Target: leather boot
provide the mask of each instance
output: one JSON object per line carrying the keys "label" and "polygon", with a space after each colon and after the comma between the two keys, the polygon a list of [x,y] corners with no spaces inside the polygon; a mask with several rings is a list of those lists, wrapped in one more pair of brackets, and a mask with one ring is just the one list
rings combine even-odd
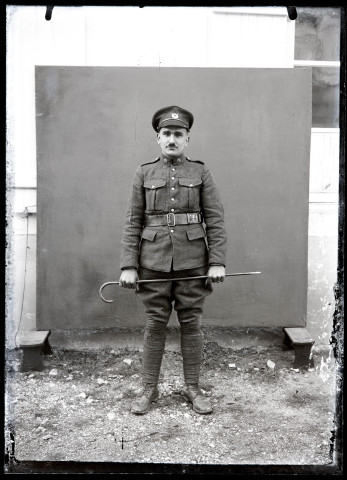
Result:
{"label": "leather boot", "polygon": [[186,387],[182,392],[187,400],[192,403],[194,411],[201,414],[212,413],[212,407],[209,398],[203,396],[199,387],[199,379],[202,356],[203,338],[203,333],[200,331],[199,333],[189,334],[181,331],[181,346],[183,361],[184,378],[185,378]]}
{"label": "leather boot", "polygon": [[186,388],[182,392],[185,397],[188,401],[192,403],[193,409],[196,413],[203,414],[211,413],[213,409],[212,408],[209,398],[202,395],[200,388],[196,385],[187,385]]}
{"label": "leather boot", "polygon": [[151,403],[157,401],[159,397],[159,392],[156,384],[146,384],[143,391],[138,398],[134,400],[131,406],[131,412],[135,414],[139,414],[139,415],[147,413],[149,411]]}

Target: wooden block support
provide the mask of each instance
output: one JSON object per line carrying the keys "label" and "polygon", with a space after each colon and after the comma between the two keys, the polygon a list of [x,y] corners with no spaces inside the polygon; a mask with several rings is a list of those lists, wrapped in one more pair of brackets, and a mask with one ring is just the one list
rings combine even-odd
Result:
{"label": "wooden block support", "polygon": [[284,328],[284,335],[285,333],[284,343],[290,348],[294,348],[295,352],[295,357],[293,367],[296,368],[312,368],[314,364],[313,359],[311,352],[314,341],[311,337],[306,329],[301,327],[295,328]]}
{"label": "wooden block support", "polygon": [[27,331],[21,332],[18,342],[19,347],[23,352],[20,369],[21,372],[29,371],[31,370],[42,371],[44,367],[43,359],[42,355],[47,355],[52,354],[52,350],[48,340],[51,331],[41,331],[31,330]]}

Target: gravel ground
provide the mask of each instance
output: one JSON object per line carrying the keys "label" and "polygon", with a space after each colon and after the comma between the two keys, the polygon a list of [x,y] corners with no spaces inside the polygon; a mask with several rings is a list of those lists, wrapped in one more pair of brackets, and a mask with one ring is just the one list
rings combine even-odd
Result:
{"label": "gravel ground", "polygon": [[214,410],[212,414],[200,415],[194,412],[181,393],[183,385],[182,360],[179,352],[165,351],[159,387],[160,396],[147,415],[137,416],[130,412],[130,401],[141,388],[141,351],[137,348],[128,348],[92,350],[73,350],[54,348],[53,355],[44,357],[45,371],[20,373],[20,351],[12,351],[7,367],[6,429],[6,443],[10,444],[10,432],[14,441],[14,457],[6,468],[9,473],[20,470],[20,464],[27,461],[42,462],[112,462],[164,464],[215,465],[310,465],[323,466],[334,465],[334,445],[336,380],[335,363],[332,357],[316,359],[314,369],[293,370],[294,351],[277,347],[251,347],[238,350],[223,348],[215,342],[206,342],[204,346],[201,385],[204,394],[210,396]]}

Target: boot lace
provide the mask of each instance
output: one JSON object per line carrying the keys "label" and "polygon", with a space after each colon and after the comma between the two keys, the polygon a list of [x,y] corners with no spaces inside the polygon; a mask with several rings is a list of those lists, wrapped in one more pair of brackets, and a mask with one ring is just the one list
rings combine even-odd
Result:
{"label": "boot lace", "polygon": [[191,384],[193,385],[187,385],[187,389],[190,395],[191,395],[195,398],[200,395],[201,395],[201,392],[199,386],[197,385]]}
{"label": "boot lace", "polygon": [[143,390],[142,395],[147,396],[145,397],[150,398],[153,393],[156,386],[155,384],[146,384]]}

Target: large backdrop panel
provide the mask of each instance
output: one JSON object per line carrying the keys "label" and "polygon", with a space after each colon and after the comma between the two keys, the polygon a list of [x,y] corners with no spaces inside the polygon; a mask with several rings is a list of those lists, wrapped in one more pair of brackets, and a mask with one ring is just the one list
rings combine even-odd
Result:
{"label": "large backdrop panel", "polygon": [[[214,287],[214,293],[206,299],[204,324],[227,326],[306,326],[309,166],[311,115],[311,69],[262,69],[111,67],[70,67],[36,66],[36,100],[38,188],[37,305],[37,329],[99,328],[144,325],[145,318],[141,300],[133,291],[115,286],[104,289],[104,295],[114,299],[112,304],[102,302],[98,290],[104,282],[119,280],[120,243],[127,202],[134,171],[139,164],[152,160],[160,154],[151,122],[152,114],[161,107],[175,104],[192,111],[195,119],[187,155],[203,161],[211,168],[223,199],[228,237],[228,255],[227,272],[262,271],[261,275],[229,278]],[[173,314],[170,324],[178,322]]]}

